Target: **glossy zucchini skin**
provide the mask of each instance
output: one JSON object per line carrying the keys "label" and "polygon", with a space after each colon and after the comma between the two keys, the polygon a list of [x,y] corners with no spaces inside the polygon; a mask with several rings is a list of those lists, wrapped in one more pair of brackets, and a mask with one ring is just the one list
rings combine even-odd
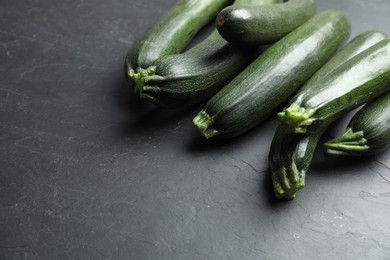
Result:
{"label": "glossy zucchini skin", "polygon": [[[243,48],[239,46],[228,43],[215,30],[203,41],[185,53],[164,56],[153,62],[149,72],[142,76],[138,75],[139,79],[135,85],[135,88],[141,99],[147,100],[157,105],[168,108],[177,109],[193,105],[200,102],[216,93],[236,76],[247,66],[252,62],[255,57],[256,52],[255,48]],[[278,0],[236,0],[233,5],[242,4],[249,4],[260,5],[276,3]],[[136,73],[131,78],[138,77]]]}
{"label": "glossy zucchini skin", "polygon": [[228,43],[220,37],[218,33],[214,32],[212,36],[186,53],[174,55],[165,56],[157,60],[153,63],[154,69],[153,75],[149,75],[144,78],[143,84],[138,84],[137,87],[140,98],[147,100],[157,105],[173,109],[186,107],[202,101],[216,93],[251,63],[255,57],[255,48],[241,48]]}
{"label": "glossy zucchini skin", "polygon": [[164,16],[153,26],[138,40],[134,43],[132,48],[128,52],[125,61],[125,72],[127,76],[131,70],[136,70],[137,68],[148,69],[154,60],[165,55],[180,53],[182,49],[186,46],[196,33],[225,7],[233,2],[232,0],[180,0],[172,7],[168,13]]}
{"label": "glossy zucchini skin", "polygon": [[[291,199],[295,198],[297,192],[304,187],[306,173],[309,168],[314,154],[319,141],[326,129],[324,128],[310,135],[305,135],[285,133],[279,126],[273,139],[269,155],[269,162],[275,194],[278,199]],[[338,67],[350,59],[363,51],[379,42],[387,37],[384,33],[376,31],[369,31],[356,36],[350,43],[338,53],[317,72],[313,77],[324,78],[330,74]]]}
{"label": "glossy zucchini skin", "polygon": [[[209,37],[185,53],[180,54],[163,56],[152,63],[153,71],[143,79],[142,84],[137,84],[136,87],[140,97],[160,106],[171,108],[180,108],[192,105],[206,99],[214,94],[229,82],[247,66],[251,63],[255,57],[255,48],[243,48],[226,42],[215,30]],[[276,0],[258,0],[255,5],[276,3]],[[235,4],[248,4],[254,1],[246,0],[235,1]]]}
{"label": "glossy zucchini skin", "polygon": [[302,134],[315,132],[325,127],[347,112],[379,96],[390,89],[390,38],[389,37],[357,55],[336,69],[330,76],[325,78],[313,77],[297,94],[290,102],[290,105],[278,114],[279,119],[279,123],[286,132]]}
{"label": "glossy zucchini skin", "polygon": [[384,151],[390,147],[390,93],[389,91],[375,100],[365,105],[351,120],[345,133],[339,137],[331,141],[324,144],[324,149],[327,154],[347,156],[370,156]]}
{"label": "glossy zucchini skin", "polygon": [[331,10],[319,14],[278,42],[266,51],[225,87],[209,100],[206,106],[194,119],[194,123],[202,135],[208,139],[216,136],[225,137],[232,137],[241,134],[250,129],[272,115],[295,94],[295,93],[316,71],[328,61],[338,48],[349,36],[351,27],[348,19],[342,12]]}
{"label": "glossy zucchini skin", "polygon": [[222,37],[227,41],[238,44],[253,45],[269,44],[275,42],[297,28],[311,18],[315,14],[316,8],[316,0],[289,0],[287,2],[275,5],[257,6],[230,6],[225,8],[218,14],[216,22],[217,28]]}
{"label": "glossy zucchini skin", "polygon": [[385,39],[388,37],[385,33],[378,31],[373,30],[373,31],[364,32],[360,34],[355,37],[343,48],[335,55],[318,71],[312,76],[313,80],[320,80],[330,74],[334,70],[348,60],[354,57],[358,54],[364,51]]}

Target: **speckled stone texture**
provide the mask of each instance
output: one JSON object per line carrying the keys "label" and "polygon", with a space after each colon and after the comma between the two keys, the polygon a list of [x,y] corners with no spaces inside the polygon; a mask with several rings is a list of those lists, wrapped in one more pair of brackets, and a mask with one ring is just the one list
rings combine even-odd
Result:
{"label": "speckled stone texture", "polygon": [[[184,111],[162,111],[136,100],[126,86],[123,73],[123,62],[126,51],[140,34],[174,4],[175,0],[63,0],[2,0],[0,7],[0,253],[0,259],[164,259],[169,260],[200,259],[390,259],[390,151],[371,159],[340,160],[325,162],[320,150],[307,177],[306,187],[293,202],[275,202],[267,168],[267,155],[277,121],[273,118],[242,137],[227,142],[207,143],[196,132],[191,122],[201,106]],[[368,29],[378,29],[390,34],[390,0],[318,0],[319,11],[331,8],[344,10],[353,22],[353,36]],[[339,122],[327,133],[327,137],[341,133],[349,118]]]}

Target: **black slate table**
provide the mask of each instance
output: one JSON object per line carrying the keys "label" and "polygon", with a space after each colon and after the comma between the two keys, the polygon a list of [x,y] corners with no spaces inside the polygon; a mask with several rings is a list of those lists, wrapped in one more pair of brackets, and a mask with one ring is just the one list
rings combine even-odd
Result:
{"label": "black slate table", "polygon": [[[123,60],[127,49],[141,33],[174,4],[175,0],[76,0],[55,1],[49,0],[21,1],[3,0],[0,7],[0,170],[0,259],[374,259],[390,259],[390,152],[368,159],[325,161],[320,150],[307,176],[307,185],[293,202],[275,202],[267,168],[267,157],[276,122],[273,118],[241,137],[227,142],[206,143],[197,133],[190,122],[201,106],[182,111],[163,111],[138,101],[127,87],[123,76]],[[372,29],[378,29],[390,34],[390,0],[318,0],[318,11],[334,8],[346,11],[353,23],[353,35]],[[327,136],[335,135],[344,128],[348,120],[344,119],[331,128]]]}

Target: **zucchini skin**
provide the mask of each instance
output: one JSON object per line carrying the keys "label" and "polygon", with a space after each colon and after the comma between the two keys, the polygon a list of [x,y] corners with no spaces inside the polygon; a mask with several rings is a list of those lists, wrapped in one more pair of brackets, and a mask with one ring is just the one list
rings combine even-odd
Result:
{"label": "zucchini skin", "polygon": [[222,37],[227,41],[238,44],[253,45],[269,44],[275,42],[297,28],[311,18],[315,14],[317,1],[315,0],[289,0],[287,2],[275,5],[257,6],[229,6],[222,10],[218,15],[216,21],[217,28]]}
{"label": "zucchini skin", "polygon": [[[309,168],[318,143],[326,129],[324,128],[310,135],[305,135],[285,133],[279,125],[273,139],[269,155],[269,163],[271,171],[274,190],[275,194],[278,199],[294,199],[297,192],[305,186],[305,175]],[[339,66],[366,49],[374,45],[387,37],[384,33],[376,31],[369,31],[356,36],[351,42],[338,53],[316,73],[313,77],[317,77],[322,78],[326,77]]]}
{"label": "zucchini skin", "polygon": [[[228,43],[215,30],[206,39],[185,53],[164,56],[153,62],[151,67],[146,75],[133,74],[129,77],[140,77],[134,87],[140,98],[147,100],[159,106],[174,109],[190,106],[210,97],[217,92],[228,83],[253,61],[256,53],[254,48],[243,48],[239,46]],[[238,0],[234,4],[253,4],[257,5],[277,3],[277,0]]]}
{"label": "zucchini skin", "polygon": [[165,56],[157,60],[153,64],[155,70],[154,75],[146,76],[143,84],[138,86],[138,92],[141,99],[145,99],[159,106],[170,108],[180,108],[193,105],[211,96],[217,92],[251,63],[255,57],[255,48],[241,48],[228,43],[220,37],[218,33],[214,32],[212,36],[186,53],[174,55]]}
{"label": "zucchini skin", "polygon": [[316,78],[316,80],[320,80],[328,75],[334,70],[341,65],[346,61],[354,57],[358,54],[364,51],[385,39],[388,37],[385,33],[378,31],[372,30],[374,31],[370,31],[364,32],[360,34],[355,37],[343,48],[324,65],[320,70],[316,72],[312,78]]}
{"label": "zucchini skin", "polygon": [[384,151],[390,147],[390,93],[389,91],[375,100],[367,104],[359,111],[355,115],[351,120],[345,133],[339,137],[331,141],[324,144],[324,149],[327,154],[347,156],[369,156],[377,154]]}
{"label": "zucchini skin", "polygon": [[138,68],[146,69],[150,67],[152,62],[158,58],[165,55],[178,53],[184,48],[200,29],[214,17],[219,11],[232,2],[232,0],[181,0],[172,7],[168,13],[164,16],[142,36],[139,40],[134,43],[132,48],[128,52],[125,61],[125,72],[127,77],[130,70],[134,70]]}
{"label": "zucchini skin", "polygon": [[390,89],[390,37],[378,43],[357,55],[339,67],[328,78],[313,77],[297,94],[290,102],[288,107],[278,114],[280,124],[286,132],[302,134],[315,132],[331,123],[349,111],[379,96]]}
{"label": "zucchini skin", "polygon": [[226,137],[231,137],[239,135],[252,128],[275,113],[281,105],[285,104],[306,81],[322,66],[328,61],[342,43],[349,37],[351,26],[349,20],[342,12],[331,10],[317,15],[299,28],[275,44],[265,52],[250,65],[225,87],[209,100],[204,109],[193,120],[200,133],[207,138],[211,138],[215,136]]}

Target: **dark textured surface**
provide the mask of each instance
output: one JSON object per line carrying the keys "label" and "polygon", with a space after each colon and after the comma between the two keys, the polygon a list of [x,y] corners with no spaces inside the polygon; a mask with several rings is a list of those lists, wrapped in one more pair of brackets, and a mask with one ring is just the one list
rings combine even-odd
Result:
{"label": "dark textured surface", "polygon": [[[372,159],[325,162],[320,152],[307,177],[306,188],[299,193],[295,201],[280,204],[274,201],[269,177],[266,173],[268,150],[277,122],[271,120],[242,137],[229,142],[208,144],[199,137],[190,122],[201,107],[182,112],[159,111],[134,99],[126,88],[123,75],[123,61],[126,50],[139,35],[176,1],[112,0],[18,1],[2,0],[0,8],[0,208],[0,259],[277,259],[390,259],[390,151]],[[390,34],[390,4],[388,0],[319,0],[319,10],[334,8],[344,10],[352,20],[354,35],[369,29],[380,29]],[[340,133],[346,124],[344,120],[328,134]]]}

